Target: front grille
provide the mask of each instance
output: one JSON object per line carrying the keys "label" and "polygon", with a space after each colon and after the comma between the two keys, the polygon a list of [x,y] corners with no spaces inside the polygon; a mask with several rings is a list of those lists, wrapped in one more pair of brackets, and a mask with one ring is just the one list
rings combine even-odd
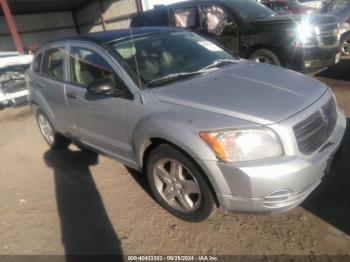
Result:
{"label": "front grille", "polygon": [[332,22],[334,23],[320,24],[318,28],[319,28],[317,35],[317,38],[320,46],[322,46],[326,47],[338,45],[338,25],[336,22]]}
{"label": "front grille", "polygon": [[337,120],[337,110],[335,101],[332,97],[330,100],[315,113],[309,117],[293,127],[294,132],[300,152],[306,154],[310,154],[314,152],[318,149],[328,140],[335,128]]}

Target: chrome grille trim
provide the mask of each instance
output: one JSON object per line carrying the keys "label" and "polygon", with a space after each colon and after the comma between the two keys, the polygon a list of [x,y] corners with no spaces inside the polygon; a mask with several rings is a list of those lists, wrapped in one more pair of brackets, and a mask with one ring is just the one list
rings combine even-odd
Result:
{"label": "chrome grille trim", "polygon": [[319,45],[319,46],[328,47],[332,47],[338,45],[338,32],[339,28],[338,24],[334,22],[335,23],[331,23],[323,24],[319,25],[319,33],[317,34],[316,35]]}
{"label": "chrome grille trim", "polygon": [[337,108],[336,103],[333,97],[325,103],[320,109],[309,117],[293,127],[293,129],[298,146],[300,152],[304,154],[311,154],[321,147],[329,138],[333,132],[335,128],[337,120]]}

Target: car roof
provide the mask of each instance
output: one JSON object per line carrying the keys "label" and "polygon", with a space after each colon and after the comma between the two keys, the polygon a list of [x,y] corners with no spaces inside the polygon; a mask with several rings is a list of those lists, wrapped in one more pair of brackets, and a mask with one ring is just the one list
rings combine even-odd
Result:
{"label": "car roof", "polygon": [[60,38],[51,42],[66,41],[83,41],[99,43],[107,43],[113,41],[121,40],[121,39],[130,37],[132,31],[133,36],[137,36],[147,34],[162,33],[179,31],[183,31],[183,29],[174,28],[168,27],[141,27],[137,28],[131,28],[118,30],[114,30],[94,33],[90,33],[88,34],[68,37]]}

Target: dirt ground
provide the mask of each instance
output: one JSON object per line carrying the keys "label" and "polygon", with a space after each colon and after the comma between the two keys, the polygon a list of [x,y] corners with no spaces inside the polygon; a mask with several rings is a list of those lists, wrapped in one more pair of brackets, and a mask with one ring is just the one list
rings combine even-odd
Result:
{"label": "dirt ground", "polygon": [[[312,195],[300,206],[286,213],[262,216],[235,213],[225,214],[219,210],[210,220],[197,224],[182,222],[166,212],[152,199],[143,175],[137,173],[129,174],[128,170],[119,163],[104,157],[81,151],[73,146],[64,151],[51,151],[42,139],[33,117],[27,108],[0,110],[0,255],[13,254],[27,255],[98,254],[135,254],[220,255],[250,255],[289,254],[293,255],[332,254],[350,254],[350,128],[346,134],[343,147],[328,176]],[[318,78],[332,87],[335,92],[339,102],[350,117],[350,60],[343,60],[340,64],[322,73]]]}

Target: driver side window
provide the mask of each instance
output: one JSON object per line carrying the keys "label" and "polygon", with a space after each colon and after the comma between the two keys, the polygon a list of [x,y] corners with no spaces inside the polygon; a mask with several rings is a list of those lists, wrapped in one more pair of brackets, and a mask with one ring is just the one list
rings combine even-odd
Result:
{"label": "driver side window", "polygon": [[107,78],[112,81],[115,87],[121,87],[122,80],[116,75],[113,69],[102,56],[95,52],[91,50],[84,48],[76,47],[72,47],[70,53],[71,83],[86,87],[93,82],[100,79]]}

